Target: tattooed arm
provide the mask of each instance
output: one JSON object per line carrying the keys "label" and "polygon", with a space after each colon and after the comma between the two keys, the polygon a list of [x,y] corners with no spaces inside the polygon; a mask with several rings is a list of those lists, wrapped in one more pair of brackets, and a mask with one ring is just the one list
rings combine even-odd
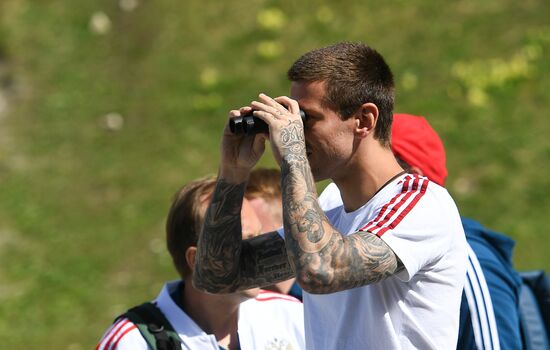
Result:
{"label": "tattooed arm", "polygon": [[193,277],[193,282],[196,288],[213,293],[229,293],[240,290],[269,285],[293,277],[293,272],[288,261],[284,241],[276,232],[265,234],[246,240],[242,240],[241,218],[240,214],[246,183],[235,185],[227,182],[223,179],[219,179],[206,215],[202,233],[199,238],[196,261]]}
{"label": "tattooed arm", "polygon": [[269,124],[271,145],[275,155],[281,165],[283,200],[283,212],[286,248],[289,260],[296,274],[296,280],[305,291],[312,293],[330,293],[357,287],[377,282],[403,269],[403,265],[383,240],[368,232],[358,232],[345,237],[332,227],[324,213],[318,204],[316,190],[306,153],[303,123],[299,115],[299,107],[296,101],[284,96],[273,99],[260,93],[260,102],[255,101],[250,105],[256,110],[255,115],[261,118]]}
{"label": "tattooed arm", "polygon": [[309,293],[330,293],[353,288],[377,282],[403,269],[402,263],[382,239],[368,232],[358,232],[345,237],[333,228],[318,204],[315,185],[307,158],[303,136],[303,124],[297,121],[293,121],[281,129],[282,180],[283,196],[283,209],[286,245],[289,257],[295,268],[297,281]]}

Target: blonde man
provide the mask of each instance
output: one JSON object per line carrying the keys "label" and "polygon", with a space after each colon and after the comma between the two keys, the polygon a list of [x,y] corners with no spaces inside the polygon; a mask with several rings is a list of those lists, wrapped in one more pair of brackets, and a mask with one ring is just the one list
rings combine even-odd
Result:
{"label": "blonde man", "polygon": [[[206,208],[215,186],[215,180],[210,177],[192,182],[183,187],[176,195],[169,212],[166,227],[168,249],[181,280],[167,282],[154,303],[173,327],[181,345],[177,348],[202,350],[237,349],[304,349],[303,326],[303,305],[295,298],[254,288],[224,295],[215,295],[202,292],[194,288],[191,282],[195,267],[198,237],[202,227]],[[138,326],[125,317],[121,317],[108,329],[96,348],[100,350],[117,350],[151,349]],[[261,224],[249,202],[245,200],[240,211],[241,223],[242,239],[256,237],[261,231]]]}

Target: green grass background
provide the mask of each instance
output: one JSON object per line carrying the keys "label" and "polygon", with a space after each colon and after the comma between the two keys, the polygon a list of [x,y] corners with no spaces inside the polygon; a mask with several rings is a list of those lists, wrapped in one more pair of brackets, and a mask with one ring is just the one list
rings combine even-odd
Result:
{"label": "green grass background", "polygon": [[[260,92],[276,95],[287,94],[286,69],[302,52],[342,40],[367,42],[383,54],[395,73],[397,88],[396,111],[425,115],[441,135],[448,150],[449,187],[463,215],[476,218],[487,226],[517,239],[514,261],[518,269],[550,268],[547,238],[550,233],[550,167],[550,107],[550,4],[547,0],[371,1],[291,1],[257,0],[226,1],[168,0],[106,1],[0,0],[0,335],[2,349],[46,348],[75,350],[92,348],[112,319],[128,307],[154,297],[165,280],[177,277],[164,247],[164,221],[173,193],[188,180],[217,171],[219,137],[228,109],[248,104]],[[94,29],[92,17],[110,25]],[[275,165],[269,154],[260,162],[266,166]]]}

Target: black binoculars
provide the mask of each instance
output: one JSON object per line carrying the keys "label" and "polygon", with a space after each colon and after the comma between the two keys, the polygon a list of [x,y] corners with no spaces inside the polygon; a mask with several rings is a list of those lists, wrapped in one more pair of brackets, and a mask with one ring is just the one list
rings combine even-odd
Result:
{"label": "black binoculars", "polygon": [[[259,133],[268,133],[269,129],[268,125],[261,119],[252,115],[253,111],[239,117],[230,118],[229,123],[230,131],[234,134],[238,135],[243,134],[248,136],[253,135]],[[300,114],[303,122],[307,121],[306,120],[306,115],[304,111],[300,110]]]}

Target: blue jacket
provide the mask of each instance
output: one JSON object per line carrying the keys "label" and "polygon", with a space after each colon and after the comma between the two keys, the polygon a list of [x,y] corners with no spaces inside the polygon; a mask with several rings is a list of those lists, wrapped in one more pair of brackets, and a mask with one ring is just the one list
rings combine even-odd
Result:
{"label": "blue jacket", "polygon": [[522,349],[522,340],[520,328],[520,319],[518,309],[519,293],[521,285],[521,278],[512,265],[512,252],[515,242],[510,238],[485,228],[479,223],[470,219],[463,218],[462,221],[468,243],[470,247],[468,275],[463,295],[461,307],[459,336],[457,349]]}

